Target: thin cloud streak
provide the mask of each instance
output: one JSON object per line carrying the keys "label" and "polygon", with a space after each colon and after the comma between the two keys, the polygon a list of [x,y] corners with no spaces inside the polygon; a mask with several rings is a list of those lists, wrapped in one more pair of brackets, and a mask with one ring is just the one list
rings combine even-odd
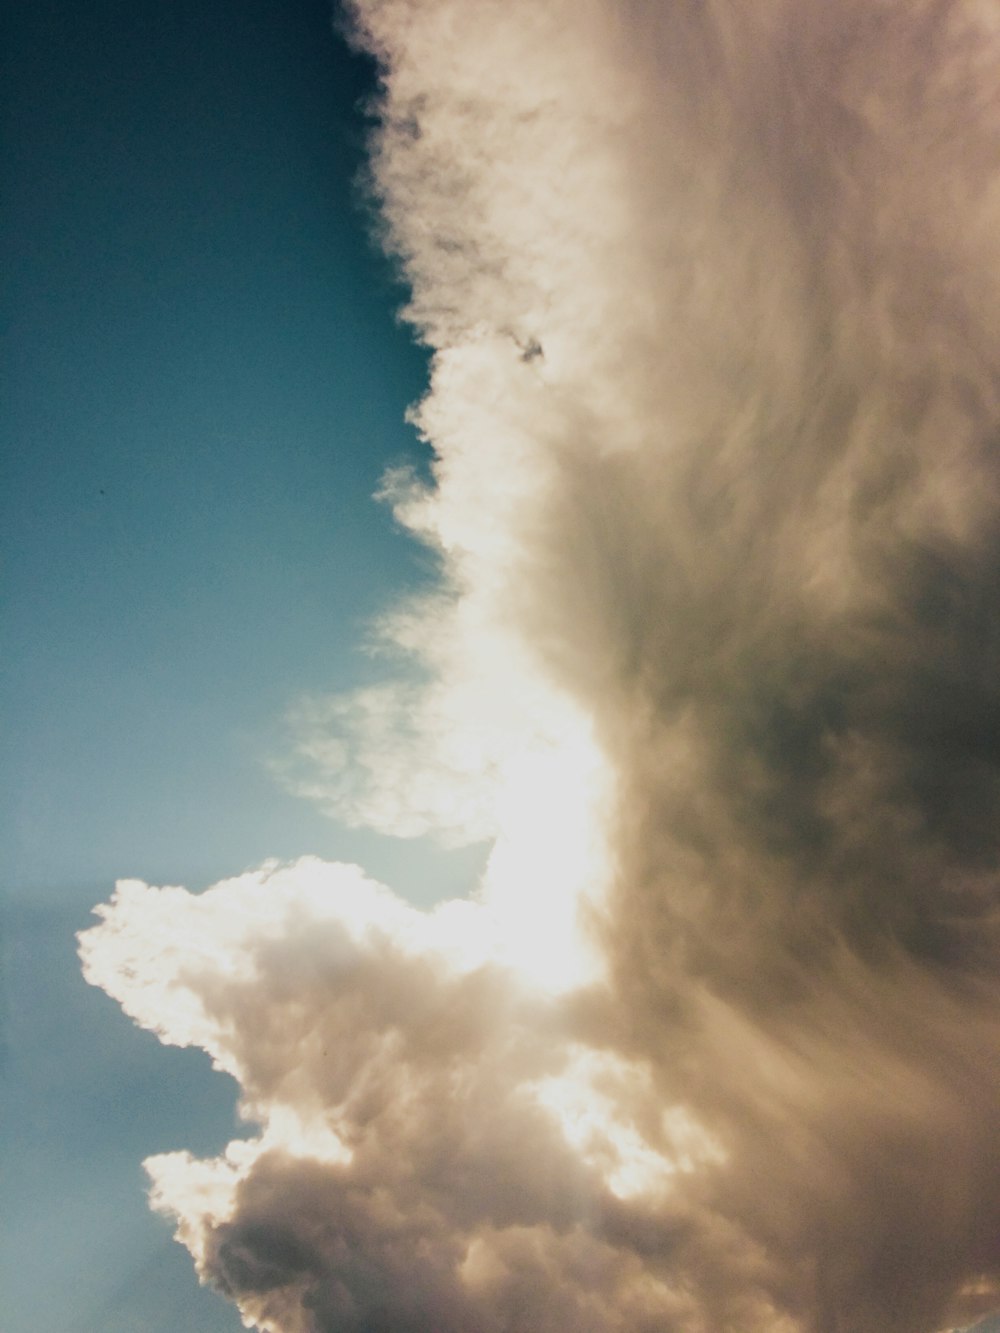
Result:
{"label": "thin cloud streak", "polygon": [[391,833],[495,844],[474,898],[419,914],[348,866],[269,867],[200,895],[126,885],[81,942],[86,975],[167,1042],[201,1045],[242,1084],[244,1113],[262,1132],[211,1163],[174,1153],[150,1160],[154,1206],[172,1215],[200,1270],[259,1328],[281,1333],[383,1330],[812,1333],[915,1333],[972,1320],[1000,1302],[1000,869],[1000,474],[996,454],[1000,353],[1000,8],[973,0],[773,0],[769,4],[364,0],[355,7],[355,38],[383,62],[383,89],[371,170],[388,248],[399,257],[413,296],[406,315],[434,352],[431,389],[414,416],[437,456],[431,484],[397,473],[384,488],[400,522],[439,555],[440,587],[386,619],[380,640],[415,672],[302,708],[289,781],[345,819]]}

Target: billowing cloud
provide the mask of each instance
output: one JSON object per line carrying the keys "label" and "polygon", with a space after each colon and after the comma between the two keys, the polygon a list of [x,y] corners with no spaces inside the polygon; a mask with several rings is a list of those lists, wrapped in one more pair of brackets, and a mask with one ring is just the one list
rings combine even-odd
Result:
{"label": "billowing cloud", "polygon": [[380,638],[413,665],[402,680],[301,706],[294,782],[343,818],[394,833],[494,844],[473,897],[420,914],[351,868],[306,861],[228,881],[201,895],[126,883],[82,944],[86,974],[168,1042],[200,1044],[241,1083],[244,1113],[261,1131],[207,1163],[177,1153],[150,1159],[154,1205],[173,1216],[201,1274],[236,1301],[248,1325],[278,1333],[436,1329],[443,1332],[914,1333],[973,1320],[1000,1301],[1000,113],[1000,8],[990,0],[773,0],[757,5],[642,0],[359,0],[355,36],[383,62],[381,125],[371,164],[385,231],[413,292],[407,316],[434,351],[432,384],[415,417],[437,454],[431,483],[396,473],[385,484],[400,521],[439,554],[440,587],[386,620]]}

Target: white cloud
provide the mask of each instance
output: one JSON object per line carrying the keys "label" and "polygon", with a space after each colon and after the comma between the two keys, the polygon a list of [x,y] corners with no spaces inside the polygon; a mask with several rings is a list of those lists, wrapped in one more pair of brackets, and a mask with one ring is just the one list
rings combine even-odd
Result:
{"label": "white cloud", "polygon": [[439,554],[440,590],[389,618],[381,642],[412,665],[404,679],[302,706],[288,781],[344,819],[394,833],[494,843],[474,897],[419,914],[351,868],[304,862],[232,880],[199,897],[131,884],[83,943],[86,974],[167,1041],[199,1043],[239,1081],[260,1138],[209,1164],[176,1155],[152,1159],[155,1205],[173,1213],[203,1275],[231,1295],[249,1321],[278,1333],[387,1329],[825,1333],[909,1333],[977,1317],[1000,1281],[1000,1061],[998,839],[1000,824],[1000,477],[995,456],[1000,404],[1000,203],[995,96],[1000,50],[994,5],[965,0],[778,0],[762,5],[549,0],[360,0],[357,30],[384,62],[383,126],[372,160],[388,236],[413,289],[409,317],[435,351],[432,386],[416,417],[437,455],[432,484],[387,480],[399,520]]}
{"label": "white cloud", "polygon": [[[642,1224],[650,1238],[670,1231],[663,1178],[674,1150],[681,1170],[692,1170],[692,1129],[665,1122],[647,1073],[620,1055],[580,1045],[590,1022],[574,991],[555,997],[483,953],[479,939],[487,906],[452,904],[420,914],[350,868],[308,860],[242,876],[197,895],[125,882],[99,926],[80,937],[86,975],[168,1043],[200,1045],[242,1084],[242,1113],[262,1127],[256,1140],[237,1140],[214,1162],[174,1152],[148,1159],[155,1208],[173,1214],[201,1272],[234,1296],[245,1316],[265,1329],[411,1327],[505,1327],[498,1312],[507,1302],[521,1311],[517,1326],[556,1329],[572,1318],[595,1330],[622,1327],[622,1309],[644,1320],[692,1305],[668,1275],[637,1262],[627,1229]],[[655,1149],[645,1144],[638,1121],[658,1123]],[[190,950],[171,948],[169,936],[196,942]],[[618,1123],[620,1104],[634,1123]],[[151,931],[165,946],[150,950]]]}

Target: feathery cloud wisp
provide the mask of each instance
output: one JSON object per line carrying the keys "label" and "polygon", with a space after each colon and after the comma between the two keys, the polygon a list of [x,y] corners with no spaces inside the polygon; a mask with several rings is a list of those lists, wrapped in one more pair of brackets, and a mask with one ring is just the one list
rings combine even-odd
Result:
{"label": "feathery cloud wisp", "polygon": [[82,944],[86,974],[168,1042],[200,1044],[237,1077],[260,1136],[207,1163],[176,1153],[150,1160],[154,1205],[172,1214],[202,1274],[234,1299],[248,1322],[277,1333],[446,1330],[912,1333],[974,1318],[996,1300],[1000,1275],[1000,878],[1000,475],[996,454],[1000,352],[1000,10],[979,0],[777,0],[763,5],[493,0],[360,0],[356,35],[384,64],[382,124],[372,160],[387,236],[412,286],[409,317],[435,350],[432,384],[417,417],[438,458],[431,486],[397,475],[386,483],[400,520],[441,555],[439,592],[400,610],[383,631],[419,665],[424,684],[382,685],[317,705],[302,718],[303,784],[343,817],[395,833],[495,841],[477,896],[419,914],[351,868],[305,862],[232,880],[200,896],[126,884]]}

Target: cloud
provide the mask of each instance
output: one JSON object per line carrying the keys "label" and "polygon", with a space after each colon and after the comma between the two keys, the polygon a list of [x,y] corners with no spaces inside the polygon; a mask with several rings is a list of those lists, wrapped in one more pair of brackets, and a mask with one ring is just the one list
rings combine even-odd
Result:
{"label": "cloud", "polygon": [[[690,1303],[638,1259],[633,1244],[656,1245],[678,1228],[665,1202],[670,1177],[718,1154],[677,1107],[667,1116],[643,1068],[586,1041],[594,1019],[576,989],[550,995],[469,945],[481,927],[493,943],[485,905],[448,903],[429,914],[418,913],[350,868],[308,860],[241,876],[197,896],[125,881],[97,928],[81,937],[85,973],[168,1043],[200,1045],[242,1085],[243,1115],[262,1126],[258,1139],[235,1141],[219,1161],[200,1162],[181,1152],[150,1159],[154,1207],[175,1214],[200,1270],[264,1329],[498,1328],[641,1327]],[[619,1114],[620,1102],[656,1127],[657,1152],[641,1128]],[[640,1209],[634,1199],[654,1179],[658,1203]]]}
{"label": "cloud", "polygon": [[765,5],[487,0],[361,0],[355,37],[383,61],[382,123],[371,161],[387,242],[413,292],[407,316],[434,352],[431,387],[415,418],[436,452],[431,484],[397,473],[385,485],[400,522],[438,553],[440,587],[386,619],[380,642],[413,668],[360,692],[302,705],[290,780],[342,818],[398,834],[494,843],[472,898],[419,914],[348,866],[272,866],[199,895],[126,883],[82,944],[86,975],[166,1041],[200,1044],[242,1084],[244,1113],[261,1131],[209,1163],[176,1154],[150,1159],[154,1205],[172,1215],[199,1268],[260,1328],[285,1333],[388,1329],[826,1333],[915,1333],[976,1318],[1000,1301],[1000,868],[1000,466],[1000,212],[999,11],[975,0],[775,0]]}

